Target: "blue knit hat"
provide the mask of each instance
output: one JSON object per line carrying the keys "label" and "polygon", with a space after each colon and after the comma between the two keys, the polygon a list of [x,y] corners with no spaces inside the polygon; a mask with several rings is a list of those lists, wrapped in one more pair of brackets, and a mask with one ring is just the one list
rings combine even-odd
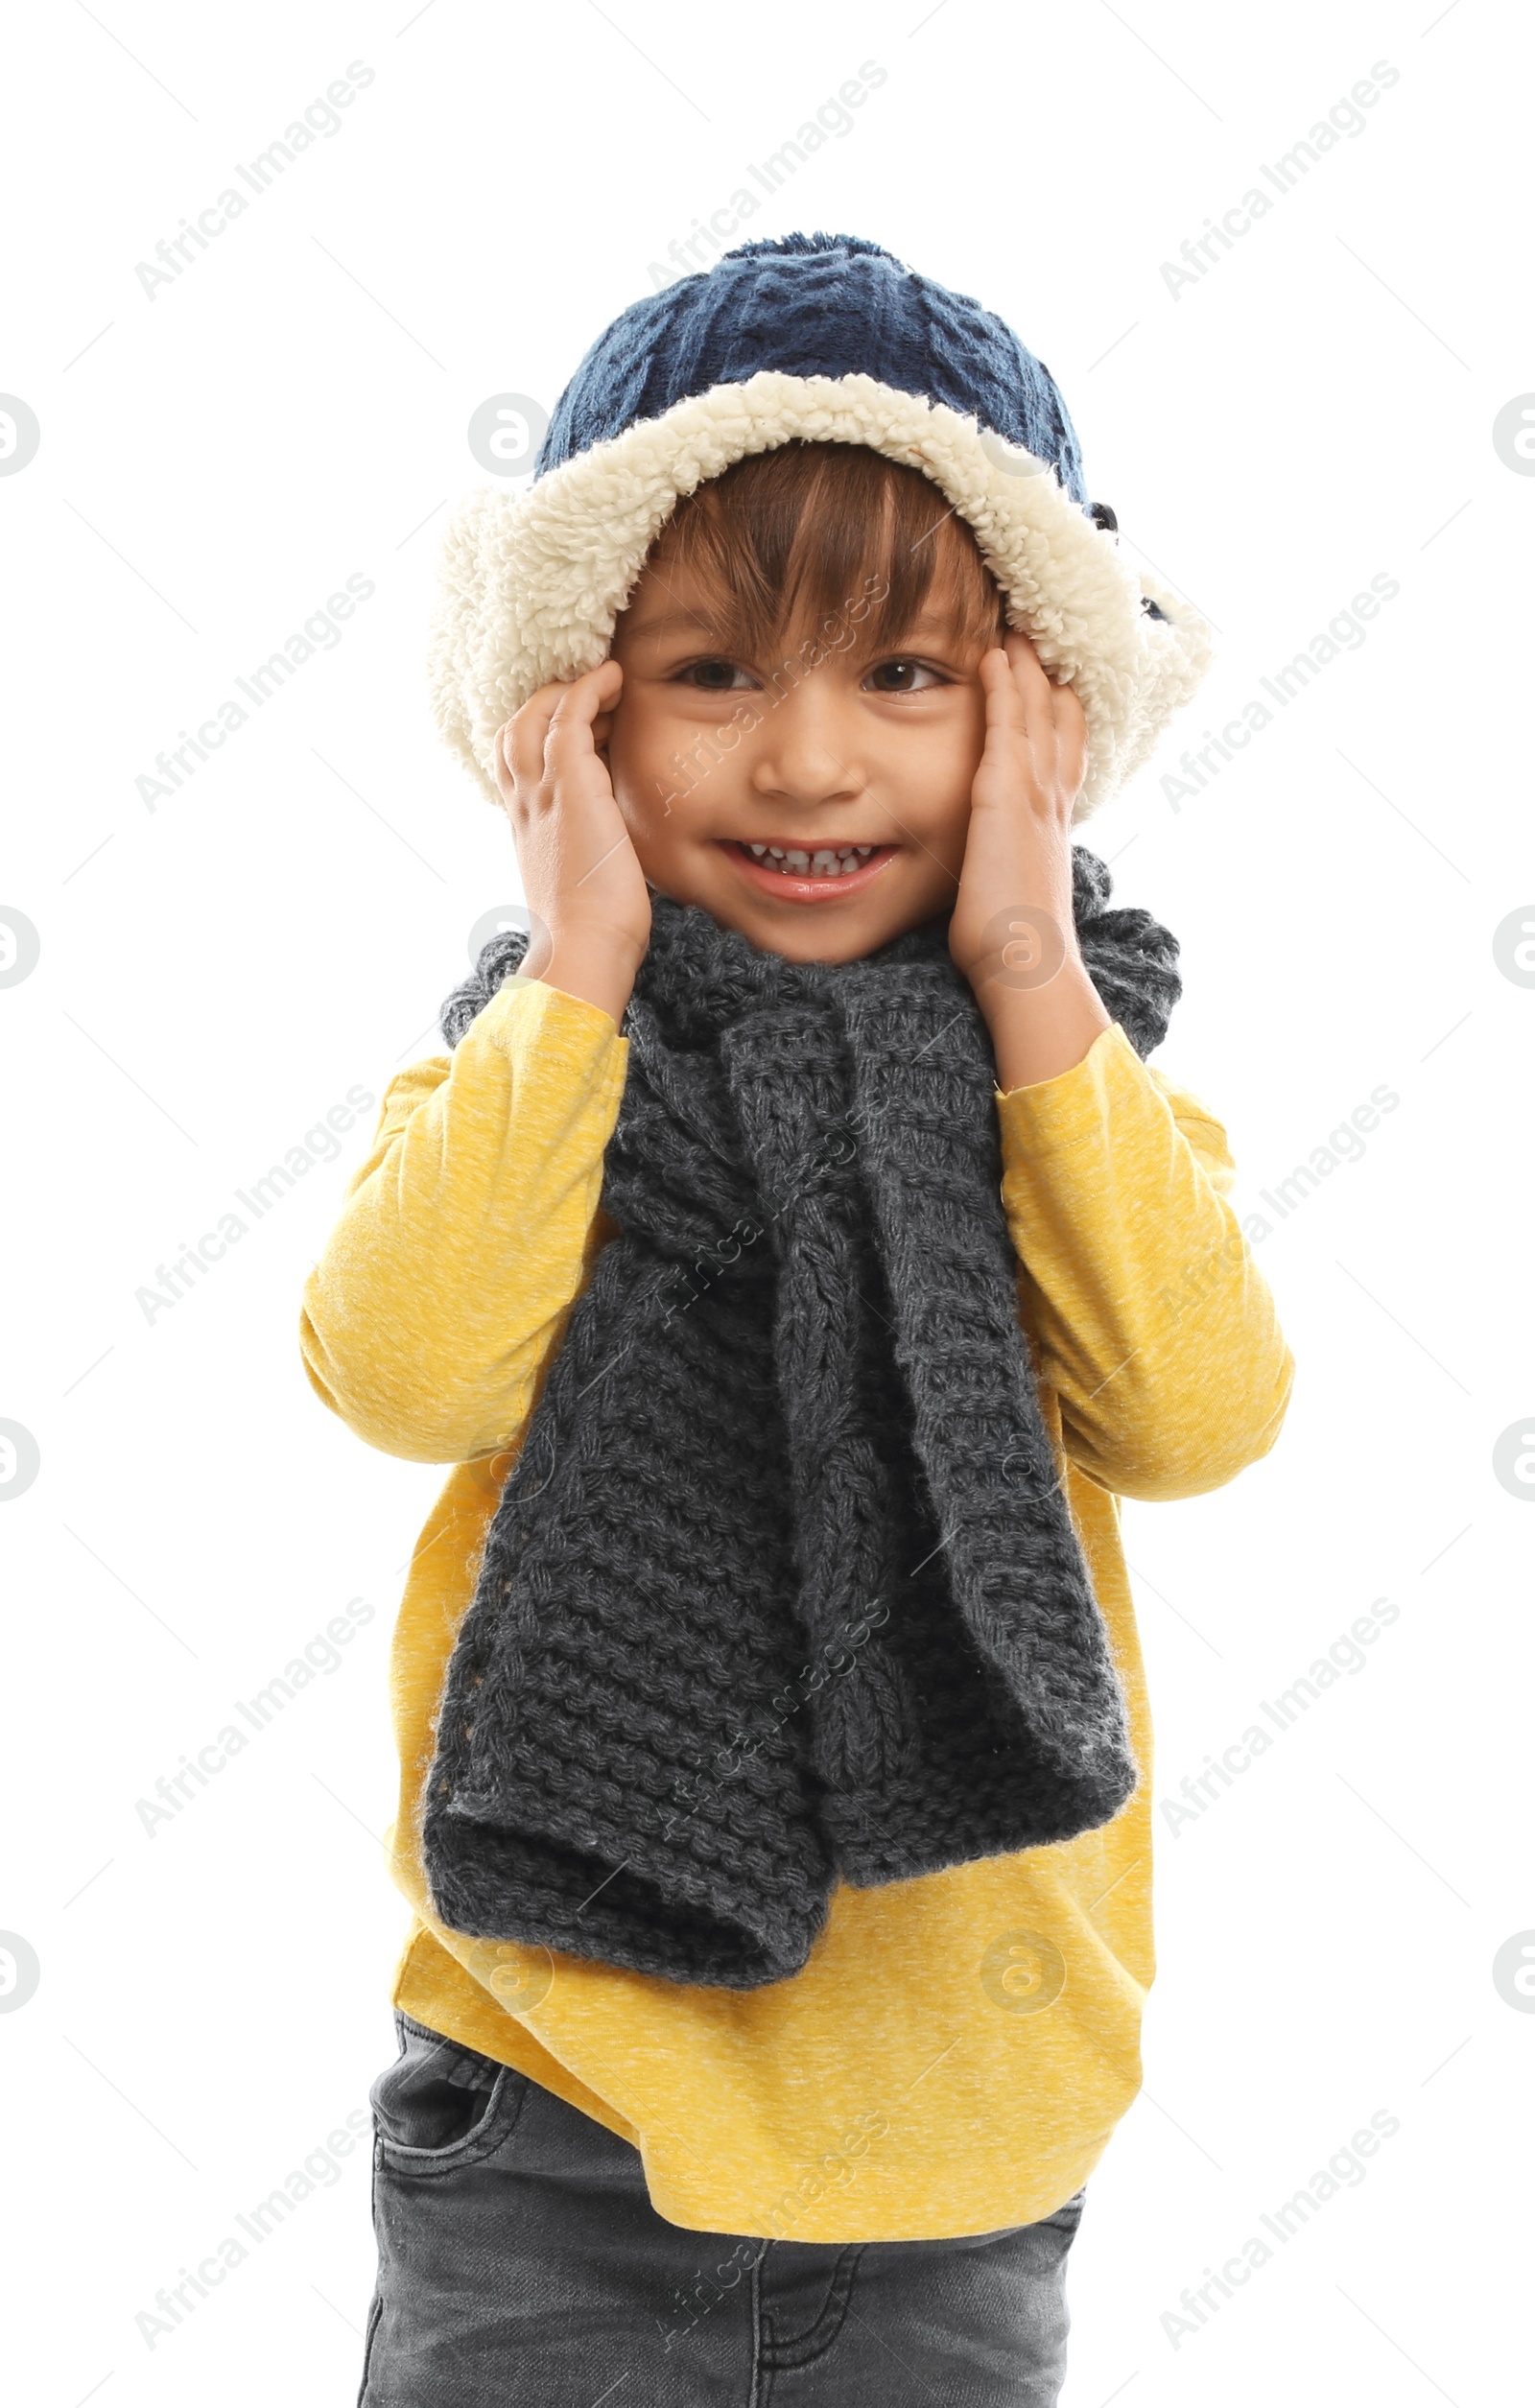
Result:
{"label": "blue knit hat", "polygon": [[691,275],[626,309],[592,344],[557,402],[535,463],[536,476],[716,385],[741,383],[764,368],[798,377],[865,375],[898,390],[941,402],[1051,465],[1073,500],[1087,506],[1078,438],[1054,379],[1006,323],[976,302],[909,269],[881,246],[857,236],[799,233],[749,242],[725,254],[708,272]]}
{"label": "blue knit hat", "polygon": [[968,527],[1001,591],[1008,625],[1028,633],[1048,673],[1075,689],[1087,719],[1089,763],[1073,819],[1080,824],[1139,767],[1207,669],[1211,630],[1185,601],[1120,555],[1113,511],[1088,504],[1078,439],[1054,379],[1004,321],[858,236],[798,233],[742,245],[712,267],[628,306],[592,343],[555,406],[529,484],[482,486],[460,503],[444,536],[441,599],[433,625],[430,676],[438,728],[494,802],[497,731],[540,684],[584,673],[607,655],[616,621],[678,500],[745,458],[791,441],[858,443],[926,475]]}

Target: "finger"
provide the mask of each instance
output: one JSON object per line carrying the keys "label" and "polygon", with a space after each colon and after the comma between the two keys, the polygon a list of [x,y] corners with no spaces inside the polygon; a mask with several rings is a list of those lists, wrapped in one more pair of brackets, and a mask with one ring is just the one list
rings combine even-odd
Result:
{"label": "finger", "polygon": [[1006,649],[1014,678],[1023,700],[1026,717],[1031,738],[1041,725],[1053,730],[1054,720],[1051,683],[1030,638],[1020,630],[1008,630]]}
{"label": "finger", "polygon": [[1043,785],[1052,783],[1058,774],[1057,743],[1051,686],[1030,638],[1019,631],[1010,631],[1007,641],[1008,660],[1013,681],[1020,696],[1026,738],[1029,745],[1036,776]]}
{"label": "finger", "polygon": [[[1085,720],[1079,699],[1069,681],[1038,663],[1044,677],[1052,719],[1058,739],[1080,734],[1085,740]],[[1038,653],[1030,639],[1024,638],[1035,661],[1039,661]]]}
{"label": "finger", "polygon": [[1053,761],[1055,727],[1051,685],[1031,640],[1020,631],[1009,631],[1006,647],[1012,677],[1020,696],[1027,736],[1035,757],[1036,765],[1043,772]]}
{"label": "finger", "polygon": [[558,682],[553,689],[555,698],[552,718],[567,723],[588,723],[600,709],[612,707],[622,683],[623,671],[618,661],[610,655],[592,670],[570,680]]}
{"label": "finger", "polygon": [[[501,732],[499,755],[510,783],[528,789],[536,784],[541,776],[549,722],[563,688],[554,680],[537,689],[518,710]],[[507,791],[498,769],[498,783]]]}
{"label": "finger", "polygon": [[618,662],[610,657],[593,670],[562,687],[548,723],[544,750],[545,768],[555,770],[589,754],[594,747],[593,724],[601,713],[612,711],[618,699],[623,673]]}
{"label": "finger", "polygon": [[1069,803],[1074,802],[1085,776],[1088,733],[1086,716],[1077,694],[1068,681],[1046,671],[1050,707],[1052,720],[1052,741],[1048,754],[1035,753],[1042,767],[1048,761],[1051,779]]}
{"label": "finger", "polygon": [[986,699],[984,752],[996,759],[1000,750],[1016,741],[1027,741],[1027,725],[1024,702],[1006,652],[1000,647],[985,651],[978,667]]}
{"label": "finger", "polygon": [[509,801],[514,783],[511,763],[512,721],[508,719],[498,730],[494,741],[492,768],[496,785],[503,801]]}
{"label": "finger", "polygon": [[618,670],[616,661],[600,664],[598,670],[578,680],[548,680],[534,692],[499,732],[497,745],[498,783],[503,763],[512,779],[527,785],[535,784],[541,777],[551,723],[560,705],[577,686],[583,686],[609,669]]}

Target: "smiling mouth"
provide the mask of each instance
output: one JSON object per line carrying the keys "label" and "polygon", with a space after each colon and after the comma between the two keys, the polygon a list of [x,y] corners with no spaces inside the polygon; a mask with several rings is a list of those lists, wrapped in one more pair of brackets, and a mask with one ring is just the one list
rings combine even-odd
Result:
{"label": "smiling mouth", "polygon": [[898,845],[870,843],[831,845],[721,838],[722,849],[738,862],[751,885],[760,891],[794,901],[827,900],[865,887],[900,850]]}

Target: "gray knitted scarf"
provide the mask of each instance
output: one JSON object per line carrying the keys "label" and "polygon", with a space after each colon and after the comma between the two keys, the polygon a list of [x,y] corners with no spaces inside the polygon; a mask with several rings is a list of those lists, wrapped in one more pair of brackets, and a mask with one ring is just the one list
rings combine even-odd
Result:
{"label": "gray knitted scarf", "polygon": [[[1002,1194],[995,1064],[985,1022],[935,920],[848,964],[793,964],[662,895],[624,1027],[629,1048],[625,1092],[605,1156],[601,1204],[618,1226],[571,1314],[493,1521],[444,1686],[420,1834],[434,1910],[457,1931],[554,1948],[686,1983],[748,1990],[791,1977],[806,1964],[838,1879],[866,1888],[1076,1836],[1113,1818],[1139,1778],[1106,1631],[1042,1422]],[[1101,999],[1143,1057],[1161,1040],[1179,990],[1176,940],[1141,909],[1107,909],[1107,868],[1074,847],[1074,905],[1080,951]],[[496,936],[441,1013],[451,1047],[523,957],[526,936]]]}

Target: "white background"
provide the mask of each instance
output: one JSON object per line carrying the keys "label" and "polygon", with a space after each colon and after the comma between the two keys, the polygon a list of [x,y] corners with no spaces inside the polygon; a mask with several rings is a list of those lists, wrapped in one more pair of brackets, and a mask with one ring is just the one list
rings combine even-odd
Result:
{"label": "white background", "polygon": [[[1083,438],[1090,491],[1221,631],[1208,688],[1089,840],[1183,941],[1186,992],[1158,1060],[1227,1122],[1246,1213],[1382,1084],[1401,1099],[1364,1145],[1259,1242],[1300,1374],[1278,1450],[1221,1494],[1126,1514],[1157,1718],[1159,1800],[1221,1750],[1381,1594],[1401,1612],[1368,1658],[1193,1825],[1158,1830],[1160,1974],[1146,2023],[1146,2088],[1095,2177],[1074,2265],[1070,2404],[1505,2401],[1518,2389],[1535,2019],[1494,1986],[1494,1954],[1535,1922],[1528,1820],[1527,1501],[1494,1477],[1495,1442],[1534,1405],[1525,1212],[1530,987],[1498,969],[1493,932],[1531,899],[1523,602],[1535,483],[1494,450],[1494,416],[1535,383],[1527,286],[1529,33],[1511,6],[992,6],[504,8],[474,0],[217,9],[66,0],[12,18],[4,120],[7,299],[0,384],[37,414],[37,457],[1,484],[8,843],[0,901],[40,931],[39,966],[0,994],[8,1065],[10,1320],[0,1415],[34,1433],[42,1468],[3,1512],[11,1613],[0,1923],[37,1951],[40,1985],[0,2022],[7,2143],[8,2376],[34,2408],[352,2398],[373,2266],[365,2152],[152,2350],[133,2320],[341,2122],[394,2050],[386,1993],[406,1918],[376,1844],[393,1806],[384,1659],[407,1554],[443,1475],[368,1451],[309,1391],[295,1345],[300,1288],[370,1136],[374,1111],[176,1306],[148,1322],[135,1294],[343,1098],[426,1052],[475,921],[520,893],[509,832],[434,737],[421,667],[443,505],[482,475],[464,442],[471,410],[504,390],[553,402],[589,342],[684,236],[869,59],[887,81],[744,231],[855,231],[1004,314],[1058,376]],[[153,813],[134,782],[354,572],[377,587],[342,636]],[[356,1595],[377,1610],[342,1660],[153,1838],[134,1806]],[[1402,592],[1246,752],[1174,811],[1160,779],[1382,572]],[[134,272],[356,59],[375,71],[342,123],[153,299]],[[1379,2109],[1401,2124],[1367,2170],[1190,2337],[1162,2320]],[[1267,216],[1175,297],[1160,271],[1382,59],[1400,80]]]}

